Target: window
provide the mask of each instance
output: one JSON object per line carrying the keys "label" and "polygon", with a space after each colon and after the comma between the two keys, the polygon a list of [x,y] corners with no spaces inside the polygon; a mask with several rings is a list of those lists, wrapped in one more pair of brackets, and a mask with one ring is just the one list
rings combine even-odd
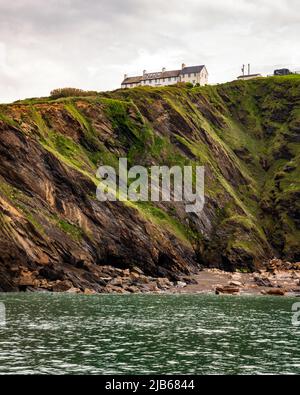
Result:
{"label": "window", "polygon": [[168,80],[169,81],[173,80],[169,77]]}
{"label": "window", "polygon": [[188,75],[188,78],[192,77],[191,76],[190,72]]}
{"label": "window", "polygon": [[197,75],[197,73],[194,73],[194,77],[198,76]]}

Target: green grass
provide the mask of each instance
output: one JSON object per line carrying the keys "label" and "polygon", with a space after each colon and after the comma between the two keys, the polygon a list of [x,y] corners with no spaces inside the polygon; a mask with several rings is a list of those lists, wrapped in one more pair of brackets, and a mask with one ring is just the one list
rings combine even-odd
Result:
{"label": "green grass", "polygon": [[[0,120],[1,120],[12,127],[19,129],[20,127],[19,123],[10,117],[2,113],[0,113]],[[1,106],[0,108],[1,110]]]}
{"label": "green grass", "polygon": [[176,218],[172,216],[165,211],[155,206],[149,202],[137,202],[136,206],[142,215],[169,232],[177,236],[181,241],[190,246],[194,241],[196,237],[195,233],[190,229],[186,227]]}
{"label": "green grass", "polygon": [[78,241],[78,242],[82,240],[83,234],[83,233],[82,229],[75,225],[74,225],[67,221],[62,219],[60,219],[59,221],[58,219],[57,225],[63,232],[70,236],[73,240]]}

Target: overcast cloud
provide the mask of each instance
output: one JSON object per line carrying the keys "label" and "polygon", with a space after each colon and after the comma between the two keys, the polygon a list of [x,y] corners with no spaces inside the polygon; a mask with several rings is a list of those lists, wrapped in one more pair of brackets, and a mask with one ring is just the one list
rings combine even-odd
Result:
{"label": "overcast cloud", "polygon": [[158,71],[164,66],[170,69],[178,69],[183,61],[189,65],[206,64],[210,75],[210,82],[214,83],[232,80],[238,76],[243,63],[252,63],[252,72],[272,73],[274,68],[286,66],[300,71],[300,0],[172,0],[166,1],[152,0],[0,0],[0,103],[28,97],[47,96],[53,88],[68,86],[96,90],[108,90],[118,88],[125,72],[131,75],[140,75],[143,69],[150,71]]}

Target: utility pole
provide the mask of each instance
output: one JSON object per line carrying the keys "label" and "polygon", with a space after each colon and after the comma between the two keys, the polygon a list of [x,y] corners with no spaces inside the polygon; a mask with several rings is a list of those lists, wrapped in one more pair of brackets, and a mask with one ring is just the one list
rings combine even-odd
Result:
{"label": "utility pole", "polygon": [[248,75],[250,75],[250,64],[248,64]]}
{"label": "utility pole", "polygon": [[245,74],[245,66],[243,63],[242,68],[243,77]]}

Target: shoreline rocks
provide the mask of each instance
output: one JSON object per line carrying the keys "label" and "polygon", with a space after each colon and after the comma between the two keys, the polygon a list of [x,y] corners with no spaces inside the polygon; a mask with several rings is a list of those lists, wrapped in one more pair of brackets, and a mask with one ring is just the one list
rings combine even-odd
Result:
{"label": "shoreline rocks", "polygon": [[224,294],[233,295],[239,295],[240,293],[240,288],[228,285],[226,286],[218,286],[215,291],[216,295]]}
{"label": "shoreline rocks", "polygon": [[272,288],[274,289],[270,289],[266,291],[265,290],[265,294],[271,296],[285,296],[286,292],[284,289]]}
{"label": "shoreline rocks", "polygon": [[294,270],[281,270],[277,269],[272,272],[266,270],[255,273],[230,273],[217,269],[204,269],[196,273],[179,277],[174,281],[166,277],[154,277],[147,275],[140,269],[136,267],[122,269],[109,266],[86,265],[82,268],[71,267],[67,270],[56,269],[54,265],[49,265],[31,271],[24,267],[14,272],[19,291],[29,291],[70,293],[87,295],[104,294],[128,294],[167,293],[171,294],[182,293],[215,293],[219,295],[225,294],[232,295],[246,294],[284,296],[289,295],[298,295],[300,290],[300,272]]}

